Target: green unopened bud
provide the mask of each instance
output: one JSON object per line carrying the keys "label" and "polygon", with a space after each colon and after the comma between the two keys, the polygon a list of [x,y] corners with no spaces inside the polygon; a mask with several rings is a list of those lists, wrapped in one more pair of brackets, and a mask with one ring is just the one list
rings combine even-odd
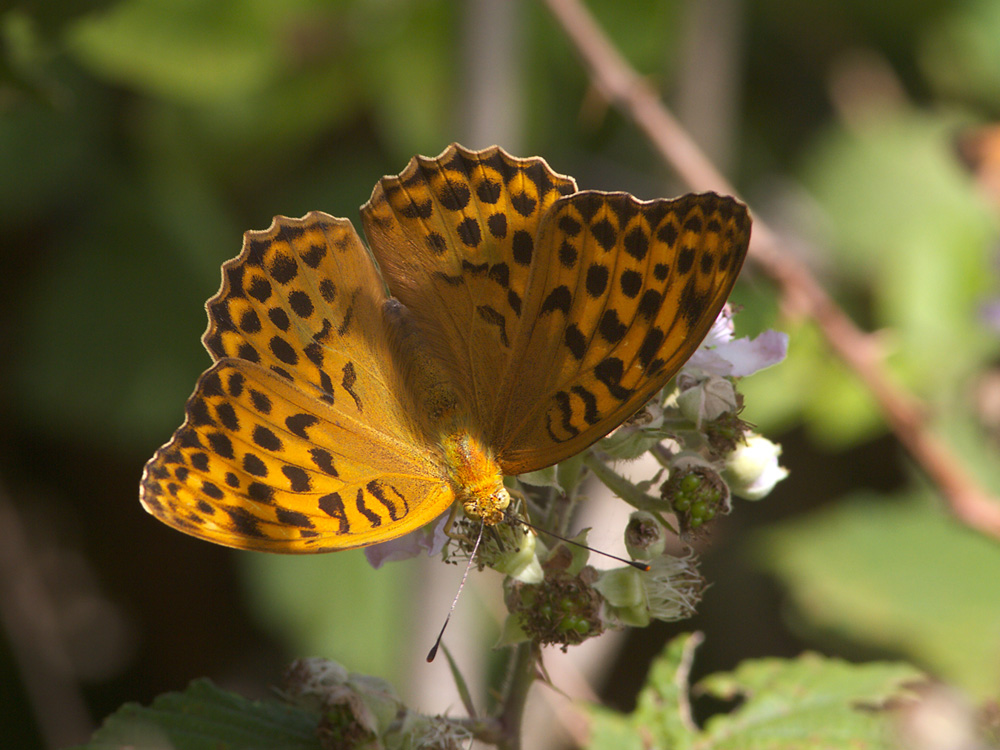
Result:
{"label": "green unopened bud", "polygon": [[662,554],[665,548],[666,542],[665,530],[655,516],[647,511],[635,511],[631,515],[625,531],[625,542],[628,553],[633,560],[650,560]]}
{"label": "green unopened bud", "polygon": [[777,483],[788,476],[788,470],[778,464],[778,458],[782,452],[780,446],[759,435],[752,434],[747,437],[745,444],[739,446],[727,455],[724,476],[735,494],[747,500],[759,500],[768,495]]}
{"label": "green unopened bud", "polygon": [[537,546],[534,534],[521,532],[516,546],[509,546],[494,556],[490,563],[490,567],[523,583],[534,584],[540,583],[543,579],[543,571],[536,552]]}
{"label": "green unopened bud", "polygon": [[648,574],[630,566],[603,571],[594,586],[606,600],[605,615],[611,624],[644,627],[650,623],[650,617],[643,579]]}
{"label": "green unopened bud", "polygon": [[610,570],[603,572],[595,586],[606,599],[605,615],[610,624],[645,626],[653,619],[668,621],[683,619],[692,615],[704,589],[704,582],[699,574],[694,557],[680,558],[662,554],[650,562],[650,571],[645,572],[629,567]]}
{"label": "green unopened bud", "polygon": [[670,465],[670,475],[667,481],[661,485],[661,495],[677,517],[682,533],[689,531],[696,531],[719,515],[725,515],[731,511],[731,501],[729,489],[713,465],[695,454],[681,454],[673,459]]}

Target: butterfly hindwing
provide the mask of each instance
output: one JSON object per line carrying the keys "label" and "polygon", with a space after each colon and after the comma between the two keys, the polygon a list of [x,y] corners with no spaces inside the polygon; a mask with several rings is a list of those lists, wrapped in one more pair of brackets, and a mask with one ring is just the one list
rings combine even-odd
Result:
{"label": "butterfly hindwing", "polygon": [[279,217],[268,231],[247,233],[242,254],[224,266],[222,291],[208,303],[210,322],[204,341],[217,363],[203,375],[187,405],[185,423],[147,465],[142,484],[142,502],[154,515],[185,532],[229,546],[283,552],[309,552],[362,546],[398,536],[427,523],[450,506],[453,497],[441,471],[441,458],[425,438],[399,395],[403,390],[391,344],[392,317],[375,267],[350,223],[315,212],[300,220]]}
{"label": "butterfly hindwing", "polygon": [[536,242],[538,253],[525,304],[526,316],[533,324],[520,327],[511,366],[498,386],[499,402],[507,405],[505,412],[497,413],[491,438],[505,472],[520,473],[541,468],[580,452],[628,418],[663,387],[700,344],[727,299],[748,249],[750,222],[746,208],[735,200],[711,194],[687,195],[675,200],[640,201],[627,194],[584,191],[558,200],[543,219]]}

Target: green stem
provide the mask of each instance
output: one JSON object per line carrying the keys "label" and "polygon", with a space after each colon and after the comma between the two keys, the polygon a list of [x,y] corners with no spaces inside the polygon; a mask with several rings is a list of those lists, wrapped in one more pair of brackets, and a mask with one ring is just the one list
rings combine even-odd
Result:
{"label": "green stem", "polygon": [[497,743],[498,750],[521,750],[521,732],[527,696],[536,675],[536,664],[538,651],[532,643],[522,643],[513,648],[501,712],[498,718],[500,723],[502,739]]}

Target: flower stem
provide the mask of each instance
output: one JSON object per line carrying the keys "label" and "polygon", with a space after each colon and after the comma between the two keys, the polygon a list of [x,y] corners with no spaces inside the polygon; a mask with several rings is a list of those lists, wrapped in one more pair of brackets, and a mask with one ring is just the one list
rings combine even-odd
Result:
{"label": "flower stem", "polygon": [[507,682],[501,712],[499,716],[502,738],[497,745],[498,750],[521,750],[521,729],[527,696],[536,675],[537,648],[532,643],[522,643],[513,648],[508,669]]}

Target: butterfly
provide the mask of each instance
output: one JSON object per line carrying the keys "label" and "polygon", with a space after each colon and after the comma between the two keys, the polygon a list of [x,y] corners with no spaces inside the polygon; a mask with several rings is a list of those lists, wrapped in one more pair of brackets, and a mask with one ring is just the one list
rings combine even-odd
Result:
{"label": "butterfly", "polygon": [[192,536],[235,548],[290,553],[313,553],[361,547],[389,540],[420,528],[460,502],[466,513],[488,525],[499,523],[510,500],[502,478],[547,467],[584,450],[630,417],[667,383],[700,344],[727,299],[747,252],[751,221],[744,204],[710,193],[647,201],[619,192],[579,191],[573,178],[554,173],[542,158],[514,158],[497,146],[474,152],[454,143],[435,158],[414,157],[399,175],[382,177],[361,212],[368,250],[349,220],[314,211],[299,219],[276,217],[268,230],[246,232],[240,255],[222,265],[222,288],[206,305],[210,324],[202,340],[215,363],[201,376],[187,404],[185,422],[146,465],[139,490],[143,507],[161,521]]}

